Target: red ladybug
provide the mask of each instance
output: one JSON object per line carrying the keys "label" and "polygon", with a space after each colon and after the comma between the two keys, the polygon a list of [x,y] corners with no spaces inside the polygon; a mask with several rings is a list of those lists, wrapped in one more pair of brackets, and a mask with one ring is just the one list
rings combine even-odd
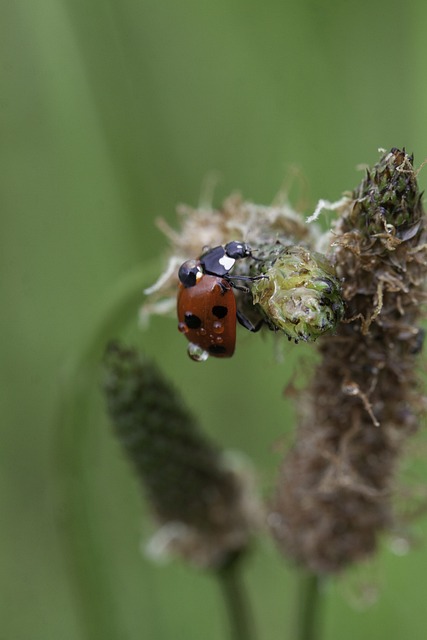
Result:
{"label": "red ladybug", "polygon": [[177,308],[179,324],[178,328],[190,342],[188,354],[195,360],[204,360],[210,355],[217,357],[231,357],[235,351],[236,333],[236,301],[231,285],[228,281],[220,277],[201,273],[195,285],[187,288],[183,284],[179,285]]}
{"label": "red ladybug", "polygon": [[211,355],[218,357],[231,357],[234,353],[236,337],[236,319],[246,328],[251,331],[258,331],[263,321],[255,326],[236,308],[236,302],[232,288],[236,288],[248,293],[248,288],[234,284],[232,279],[251,281],[267,276],[250,276],[229,275],[237,259],[253,257],[249,245],[233,241],[223,247],[219,246],[209,250],[196,260],[188,260],[181,265],[178,274],[180,280],[177,303],[178,329],[189,339],[188,353],[193,360],[204,361]]}

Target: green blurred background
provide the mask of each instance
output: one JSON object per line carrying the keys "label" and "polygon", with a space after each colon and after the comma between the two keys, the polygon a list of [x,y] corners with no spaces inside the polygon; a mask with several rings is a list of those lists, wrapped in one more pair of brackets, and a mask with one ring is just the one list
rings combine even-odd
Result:
{"label": "green blurred background", "polygon": [[[0,637],[10,640],[85,639],[81,602],[72,575],[73,556],[65,560],[60,536],[81,505],[88,515],[88,533],[98,541],[102,588],[112,592],[105,626],[120,628],[119,639],[223,639],[226,622],[214,580],[178,563],[158,568],[139,553],[140,538],[151,532],[138,489],[104,419],[95,368],[87,381],[93,397],[89,407],[69,420],[69,404],[57,409],[69,379],[70,359],[80,358],[126,273],[145,262],[160,265],[166,242],[153,223],[161,215],[174,225],[176,203],[197,204],[203,180],[212,169],[220,175],[214,204],[236,188],[253,201],[270,204],[294,166],[299,167],[306,181],[307,213],[319,198],[336,199],[361,180],[356,164],[376,162],[378,147],[406,146],[418,165],[427,155],[427,4],[421,0],[337,2],[264,0],[3,0],[0,10],[0,163],[2,229],[1,424]],[[140,345],[156,356],[203,420],[204,429],[227,448],[243,450],[256,464],[263,492],[268,496],[283,449],[283,434],[291,434],[292,407],[281,391],[293,373],[296,349],[285,348],[285,363],[275,363],[273,342],[241,333],[235,358],[197,366],[188,359],[174,320],[160,318],[143,334],[130,329]],[[402,559],[385,547],[371,567],[327,588],[323,623],[327,640],[366,638],[425,638],[426,616],[427,521],[417,524],[421,544]],[[295,575],[268,541],[261,541],[247,567],[246,577],[263,640],[285,637],[295,605]],[[73,487],[75,504],[70,516],[66,496],[61,495],[63,465],[75,471],[75,441],[83,448],[83,468]],[[372,607],[355,607],[352,595],[361,585],[380,594]],[[71,435],[58,466],[58,441],[64,451],[64,433],[76,420],[76,439]],[[140,290],[156,277],[152,267]],[[218,416],[218,407],[227,407],[227,420]],[[130,322],[136,327],[137,300]],[[426,173],[420,173],[421,187],[427,185]]]}

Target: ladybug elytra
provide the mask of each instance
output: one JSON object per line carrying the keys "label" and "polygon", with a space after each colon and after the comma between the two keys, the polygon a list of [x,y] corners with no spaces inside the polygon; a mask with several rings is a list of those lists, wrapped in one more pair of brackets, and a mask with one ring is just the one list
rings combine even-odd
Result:
{"label": "ladybug elytra", "polygon": [[[218,357],[230,357],[234,354],[236,335],[236,303],[230,282],[220,277],[202,273],[195,285],[187,288],[183,284],[179,284],[177,311],[178,309],[178,328],[187,338],[190,342],[209,354]],[[199,352],[190,349],[190,354]]]}

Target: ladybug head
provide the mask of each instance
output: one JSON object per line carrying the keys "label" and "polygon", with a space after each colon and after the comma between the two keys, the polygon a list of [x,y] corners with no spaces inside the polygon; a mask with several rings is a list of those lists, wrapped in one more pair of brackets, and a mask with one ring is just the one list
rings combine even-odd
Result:
{"label": "ladybug head", "polygon": [[235,241],[231,241],[225,245],[225,251],[228,256],[235,259],[239,259],[252,256],[252,252],[251,248],[248,244],[240,242]]}
{"label": "ladybug head", "polygon": [[183,286],[187,288],[194,286],[203,274],[199,261],[195,260],[188,260],[180,266],[178,273],[178,277]]}

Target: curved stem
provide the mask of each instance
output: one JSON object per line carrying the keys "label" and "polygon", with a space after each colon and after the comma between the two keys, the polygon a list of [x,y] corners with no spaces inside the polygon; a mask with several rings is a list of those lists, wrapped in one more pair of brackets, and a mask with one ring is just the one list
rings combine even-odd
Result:
{"label": "curved stem", "polygon": [[255,640],[256,636],[252,613],[245,588],[242,581],[241,568],[241,562],[237,559],[220,569],[217,574],[222,592],[224,601],[228,616],[230,631],[230,640]]}
{"label": "curved stem", "polygon": [[320,588],[320,579],[318,575],[311,573],[302,573],[299,577],[296,628],[295,638],[298,640],[318,640],[320,637],[320,628],[319,621],[322,596]]}

